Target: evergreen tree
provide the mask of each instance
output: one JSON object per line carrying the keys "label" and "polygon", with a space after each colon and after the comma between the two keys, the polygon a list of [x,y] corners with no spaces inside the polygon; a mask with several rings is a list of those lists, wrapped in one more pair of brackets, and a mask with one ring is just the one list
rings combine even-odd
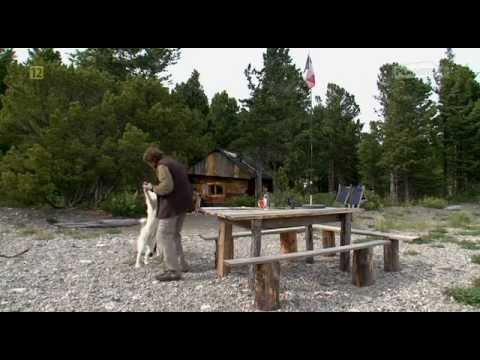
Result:
{"label": "evergreen tree", "polygon": [[453,52],[449,48],[444,59],[440,60],[439,70],[435,75],[437,86],[436,90],[439,97],[439,115],[436,120],[439,137],[441,138],[441,151],[443,163],[444,185],[444,194],[454,195],[468,190],[471,179],[476,177],[476,153],[471,151],[476,145],[476,135],[475,131],[477,124],[475,117],[472,113],[475,109],[475,104],[480,97],[480,85],[476,80],[476,74],[467,67],[454,63]]}
{"label": "evergreen tree", "polygon": [[386,172],[381,162],[383,153],[383,137],[382,122],[370,121],[370,133],[362,133],[359,148],[359,171],[363,184],[372,190],[382,195],[384,195],[386,191]]}
{"label": "evergreen tree", "polygon": [[29,57],[27,61],[28,64],[33,64],[40,61],[41,62],[52,62],[61,63],[62,61],[61,55],[59,51],[55,51],[54,48],[32,48],[28,50],[28,53]]}
{"label": "evergreen tree", "polygon": [[173,92],[178,97],[192,110],[196,110],[200,112],[203,116],[207,116],[209,111],[209,106],[208,99],[200,82],[200,73],[196,69],[192,73],[190,78],[185,83],[177,84]]}
{"label": "evergreen tree", "polygon": [[360,112],[360,108],[356,102],[354,96],[336,84],[328,84],[326,97],[325,118],[325,124],[323,128],[323,137],[327,140],[325,145],[326,157],[328,160],[328,188],[329,192],[335,192],[338,183],[347,184],[355,184],[359,182],[358,165],[358,148],[362,126],[363,126],[357,118]]}
{"label": "evergreen tree", "polygon": [[244,100],[243,104],[248,111],[242,114],[240,137],[235,143],[236,146],[255,160],[257,169],[256,196],[262,191],[261,179],[264,167],[269,167],[274,173],[282,165],[288,154],[289,146],[299,132],[305,127],[307,112],[309,108],[309,96],[308,89],[302,77],[301,71],[294,64],[287,48],[268,48],[263,55],[263,68],[257,71],[250,64],[245,71],[251,98]]}
{"label": "evergreen tree", "polygon": [[433,126],[432,119],[436,111],[430,98],[432,87],[416,77],[411,71],[395,63],[382,66],[378,82],[384,122],[383,126],[384,134],[383,154],[382,163],[390,173],[390,193],[392,202],[398,202],[400,190],[403,189],[403,199],[408,202],[415,193],[419,194],[429,187],[434,189],[436,184],[431,182],[435,179],[435,158],[432,144]]}
{"label": "evergreen tree", "polygon": [[107,72],[114,76],[116,79],[123,80],[130,76],[140,76],[148,78],[157,78],[162,81],[169,79],[170,75],[164,74],[167,67],[176,63],[180,56],[180,48],[89,48],[82,51],[78,51],[72,55],[71,59],[76,66],[92,66],[101,71]]}
{"label": "evergreen tree", "polygon": [[230,98],[227,92],[223,91],[214,95],[210,107],[210,111],[207,118],[208,128],[212,136],[214,147],[225,148],[229,148],[229,146],[239,135],[239,115],[238,117],[239,107],[235,98]]}

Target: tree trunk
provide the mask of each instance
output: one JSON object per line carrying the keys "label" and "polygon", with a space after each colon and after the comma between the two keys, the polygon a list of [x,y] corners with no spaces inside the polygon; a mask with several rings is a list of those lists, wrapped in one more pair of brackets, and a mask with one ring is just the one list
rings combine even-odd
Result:
{"label": "tree trunk", "polygon": [[255,187],[255,195],[256,201],[258,201],[262,192],[263,192],[262,180],[263,174],[263,168],[261,160],[260,161],[257,157],[256,163],[256,167],[257,171],[256,170]]}
{"label": "tree trunk", "polygon": [[390,176],[390,199],[393,205],[398,203],[398,197],[397,188],[395,172],[393,171],[391,171]]}
{"label": "tree trunk", "polygon": [[335,175],[334,170],[335,172],[334,161],[332,160],[329,161],[328,181],[328,190],[331,194],[332,193],[336,191],[335,186]]}
{"label": "tree trunk", "polygon": [[404,179],[405,197],[405,202],[408,203],[410,202],[410,191],[409,184],[408,175],[405,175]]}

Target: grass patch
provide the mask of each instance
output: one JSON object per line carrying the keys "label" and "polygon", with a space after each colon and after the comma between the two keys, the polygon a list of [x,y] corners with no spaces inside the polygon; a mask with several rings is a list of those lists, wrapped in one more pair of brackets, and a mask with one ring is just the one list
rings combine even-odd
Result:
{"label": "grass patch", "polygon": [[453,243],[455,243],[462,248],[468,250],[480,250],[480,244],[471,241],[463,240],[461,241],[453,241]]}
{"label": "grass patch", "polygon": [[[480,265],[480,255],[473,255],[471,258],[472,263],[479,265]],[[476,280],[478,280],[479,281],[479,285],[478,285],[480,288],[480,278]]]}
{"label": "grass patch", "polygon": [[432,244],[431,247],[434,248],[445,248],[445,246],[441,244]]}
{"label": "grass patch", "polygon": [[26,228],[28,229],[24,229],[20,231],[19,230],[19,234],[25,236],[31,236],[37,234],[37,233],[39,230],[31,228]]}
{"label": "grass patch", "polygon": [[445,290],[445,294],[454,298],[458,302],[476,307],[480,307],[480,278],[477,278],[472,281],[472,286],[467,288],[456,287],[447,289]]}
{"label": "grass patch", "polygon": [[480,230],[465,230],[467,231],[463,231],[457,234],[464,236],[480,236]]}
{"label": "grass patch", "polygon": [[109,229],[105,231],[104,232],[104,233],[114,235],[123,233],[122,232],[122,230],[114,228],[115,229]]}
{"label": "grass patch", "polygon": [[462,288],[451,288],[446,290],[446,295],[453,297],[457,302],[477,307],[480,307],[480,287]]}
{"label": "grass patch", "polygon": [[451,214],[448,218],[448,222],[451,227],[458,228],[465,227],[471,224],[472,222],[472,218],[471,214],[465,211],[459,211],[461,212]]}
{"label": "grass patch", "polygon": [[418,202],[418,205],[423,207],[430,208],[440,209],[444,209],[448,204],[447,200],[440,198],[430,197],[426,197],[424,198]]}
{"label": "grass patch", "polygon": [[419,252],[412,250],[407,250],[409,251],[406,251],[402,254],[409,256],[416,256],[420,254]]}
{"label": "grass patch", "polygon": [[414,240],[410,243],[418,245],[430,244],[435,241],[428,235],[427,235]]}
{"label": "grass patch", "polygon": [[454,238],[453,238],[448,235],[448,231],[442,228],[437,228],[433,230],[431,230],[428,234],[428,235],[423,236],[420,238],[413,241],[412,242],[412,243],[417,244],[428,244],[434,242],[441,241],[445,241],[449,242],[454,240]]}

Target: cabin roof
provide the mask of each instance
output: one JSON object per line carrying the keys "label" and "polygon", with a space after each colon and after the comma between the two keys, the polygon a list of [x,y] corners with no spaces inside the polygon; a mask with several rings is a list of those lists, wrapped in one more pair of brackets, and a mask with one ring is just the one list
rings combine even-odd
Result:
{"label": "cabin roof", "polygon": [[[209,153],[207,156],[213,153],[218,152],[225,156],[228,159],[247,171],[254,177],[257,170],[252,159],[243,155],[226,150],[225,149],[217,148]],[[272,178],[268,171],[264,170],[262,176],[263,179],[271,180]]]}

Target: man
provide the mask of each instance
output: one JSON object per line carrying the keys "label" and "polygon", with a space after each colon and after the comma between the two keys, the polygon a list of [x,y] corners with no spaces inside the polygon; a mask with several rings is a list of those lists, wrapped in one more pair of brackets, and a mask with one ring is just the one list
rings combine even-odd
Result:
{"label": "man", "polygon": [[171,158],[165,156],[157,147],[152,145],[145,152],[143,158],[146,163],[154,170],[159,184],[155,186],[149,183],[144,183],[144,188],[154,191],[158,196],[157,216],[159,220],[157,232],[157,242],[162,248],[164,265],[166,270],[155,277],[159,281],[176,281],[182,279],[181,271],[185,272],[190,269],[184,257],[181,241],[181,233],[186,213],[191,209],[193,192],[186,170],[183,165]]}

